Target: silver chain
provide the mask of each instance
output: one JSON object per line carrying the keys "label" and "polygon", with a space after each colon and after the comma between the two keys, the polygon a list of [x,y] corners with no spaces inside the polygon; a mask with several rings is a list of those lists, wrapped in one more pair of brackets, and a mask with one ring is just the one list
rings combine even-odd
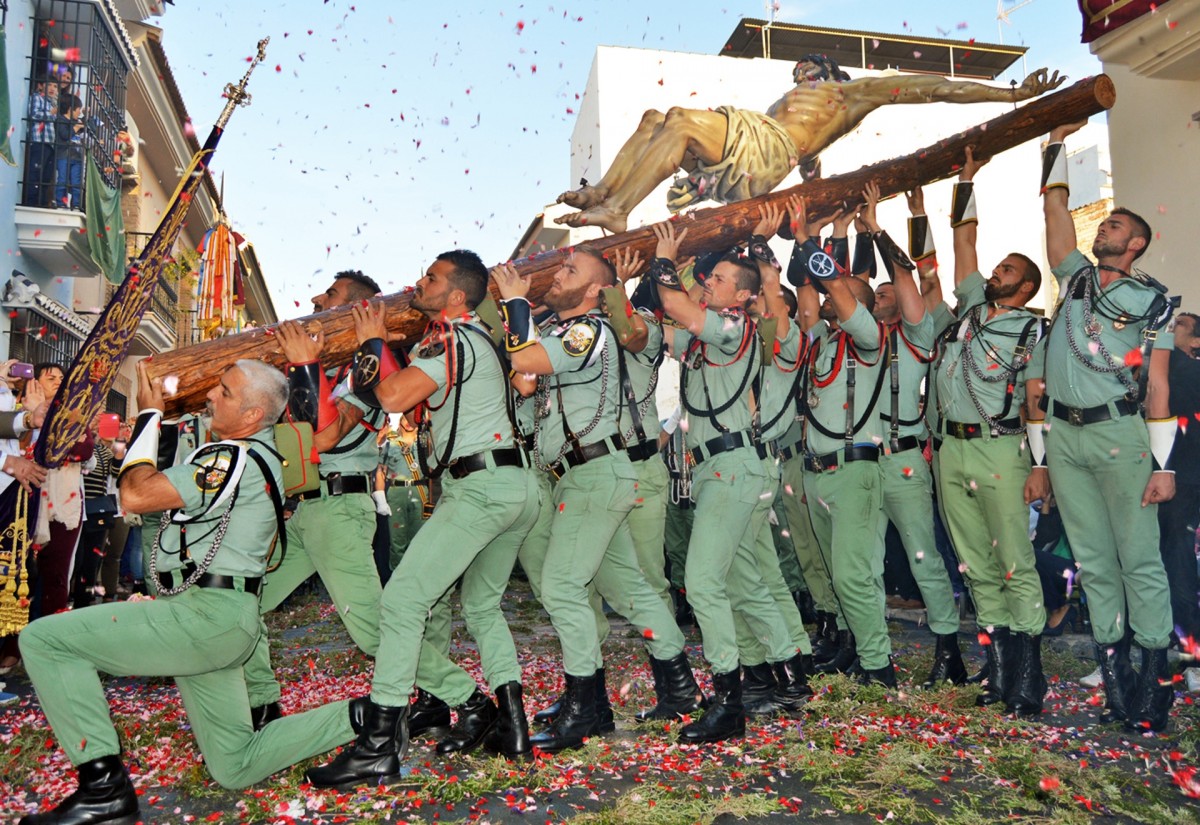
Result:
{"label": "silver chain", "polygon": [[231,519],[232,510],[237,493],[231,496],[214,532],[212,544],[202,561],[188,577],[179,586],[168,588],[163,586],[158,574],[157,559],[161,549],[161,538],[171,519],[170,511],[166,511],[162,515],[154,543],[150,563],[150,573],[160,596],[171,596],[178,595],[194,585],[211,565],[221,545]]}
{"label": "silver chain", "polygon": [[[1027,363],[1032,348],[1027,348],[1026,356],[1016,356],[1013,362],[995,376],[989,376],[979,368],[971,347],[975,325],[982,329],[982,314],[984,305],[979,305],[970,310],[968,317],[968,327],[963,339],[961,360],[964,365],[962,372],[963,379],[968,395],[981,419],[997,434],[1011,435],[1023,432],[1023,428],[1010,428],[1001,425],[1000,419],[986,412],[974,389],[972,374],[987,383],[997,383],[1004,381],[1011,384],[1015,379],[1016,375]],[[980,347],[1000,366],[1002,362],[996,350],[979,335]]]}
{"label": "silver chain", "polygon": [[[1073,356],[1086,368],[1096,373],[1114,375],[1124,387],[1131,398],[1136,401],[1139,394],[1137,385],[1132,379],[1125,365],[1116,361],[1103,343],[1100,324],[1095,318],[1092,308],[1094,298],[1093,269],[1089,268],[1076,274],[1067,285],[1067,295],[1063,309],[1068,345]],[[1075,278],[1084,278],[1083,293],[1081,301],[1085,334],[1096,347],[1098,354],[1105,363],[1097,364],[1080,350],[1074,331],[1072,311]]]}
{"label": "silver chain", "polygon": [[[543,472],[550,472],[554,465],[559,464],[571,446],[566,438],[555,459],[545,464],[541,463],[541,419],[549,417],[550,391],[550,381],[544,376],[539,378],[537,389],[534,396],[536,404],[534,419],[533,455],[532,459],[536,467]],[[583,428],[574,433],[577,440],[581,440],[596,428],[602,419],[606,405],[608,391],[610,350],[607,340],[601,354],[600,403],[591,421]],[[565,417],[565,410],[559,408],[559,417]]]}

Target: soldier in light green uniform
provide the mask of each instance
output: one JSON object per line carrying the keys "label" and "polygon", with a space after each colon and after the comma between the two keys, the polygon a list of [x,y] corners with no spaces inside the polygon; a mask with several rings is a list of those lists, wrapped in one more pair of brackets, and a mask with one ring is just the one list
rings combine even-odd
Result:
{"label": "soldier in light green uniform", "polygon": [[[457,705],[458,718],[449,736],[438,744],[438,753],[465,752],[480,746],[516,758],[531,752],[515,646],[500,605],[522,541],[536,520],[540,503],[534,474],[526,468],[509,408],[507,367],[474,310],[487,294],[487,270],[474,253],[457,250],[441,254],[418,283],[410,306],[425,313],[431,322],[423,340],[412,351],[412,366],[400,369],[387,349],[383,307],[354,307],[356,334],[361,342],[350,379],[356,395],[389,411],[409,411],[423,402],[426,412],[418,426],[424,466],[431,475],[443,475],[442,492],[432,516],[418,532],[384,591],[380,617],[381,638],[369,703],[358,740],[330,764],[307,772],[308,779],[319,787],[339,787],[367,782],[385,782],[397,776],[408,745],[408,699],[419,674],[455,669],[467,695],[446,698]],[[461,576],[463,620],[478,644],[484,673],[500,707],[424,638],[427,614]]]}
{"label": "soldier in light green uniform", "polygon": [[663,458],[668,470],[669,482],[664,534],[665,550],[669,566],[670,583],[675,601],[675,613],[677,624],[694,624],[694,618],[686,598],[684,577],[688,544],[690,539],[694,514],[694,504],[691,497],[691,470],[690,457],[685,445],[685,430],[679,425],[683,415],[682,407],[677,407],[665,423],[664,430],[667,434],[667,442],[662,452]]}
{"label": "soldier in light green uniform", "polygon": [[[1100,223],[1092,249],[1095,265],[1077,251],[1075,227],[1069,211],[1064,140],[1080,123],[1052,131],[1043,168],[1048,256],[1063,297],[1046,349],[1046,454],[1049,471],[1089,605],[1107,701],[1103,721],[1123,719],[1133,731],[1163,730],[1174,694],[1166,656],[1172,624],[1168,584],[1159,551],[1157,504],[1174,496],[1174,477],[1168,464],[1178,422],[1169,412],[1167,377],[1172,338],[1162,330],[1173,309],[1164,286],[1133,267],[1152,241],[1150,226],[1138,215],[1119,208]],[[1135,683],[1130,659],[1130,637],[1142,650],[1142,667]]]}
{"label": "soldier in light green uniform", "polygon": [[[325,585],[351,638],[363,652],[374,656],[379,641],[378,618],[381,587],[372,552],[376,520],[370,493],[379,455],[373,435],[386,417],[348,394],[334,399],[328,389],[312,388],[323,397],[314,399],[320,414],[314,425],[314,447],[319,453],[320,488],[300,495],[301,502],[287,523],[288,553],[265,578],[259,607],[263,615],[274,610],[316,571]],[[281,690],[271,667],[268,633],[264,622],[256,651],[247,664],[246,678],[257,726],[279,717]],[[274,333],[289,362],[289,381],[304,373],[303,368],[318,363],[321,335],[315,341],[296,321],[282,323]],[[315,311],[322,311],[371,297],[380,292],[375,282],[358,271],[340,272],[326,292],[312,298]],[[331,370],[322,382],[341,380],[338,371]],[[293,404],[297,394],[293,383]]]}
{"label": "soldier in light green uniform", "polygon": [[[162,550],[151,568],[160,578],[158,599],[97,605],[44,618],[27,626],[19,637],[24,662],[50,724],[79,775],[79,789],[51,811],[21,818],[26,825],[131,821],[138,811],[137,793],[120,759],[120,747],[98,671],[118,676],[174,676],[206,767],[217,783],[230,788],[247,787],[296,762],[342,744],[353,736],[348,702],[337,702],[283,719],[258,732],[253,729],[242,668],[259,634],[257,592],[282,515],[282,474],[270,426],[285,408],[287,385],[278,371],[258,361],[237,361],[208,395],[213,431],[229,440],[200,448],[183,463],[160,473],[156,468],[162,401],[161,381],[150,382],[143,367],[139,369],[138,418],[119,482],[124,507],[132,513],[169,510],[172,522],[162,530]],[[191,526],[184,545],[182,528]]]}
{"label": "soldier in light green uniform", "polygon": [[420,476],[416,456],[412,455],[413,445],[404,442],[395,434],[389,434],[380,448],[379,464],[384,468],[385,495],[389,510],[390,566],[393,571],[397,567],[407,547],[424,522],[425,499],[429,494],[430,481]]}
{"label": "soldier in light green uniform", "polygon": [[969,148],[955,192],[952,214],[958,320],[943,332],[932,372],[929,407],[936,412],[935,443],[939,443],[936,478],[946,525],[974,598],[978,623],[987,640],[987,678],[978,705],[1005,702],[1010,712],[1040,714],[1046,688],[1039,651],[1046,615],[1028,531],[1028,504],[1049,494],[1048,479],[1044,466],[1031,469],[1030,454],[1039,451],[1025,448],[1022,404],[1027,416],[1040,397],[1044,352],[1041,320],[1024,308],[1040,287],[1041,275],[1033,260],[1012,252],[996,266],[987,282],[979,272],[975,244],[977,226],[972,179],[980,166]]}
{"label": "soldier in light green uniform", "polygon": [[[840,276],[832,259],[811,240],[797,246],[804,267],[788,270],[809,275],[810,282],[798,285],[799,318],[814,338],[806,379],[807,405],[804,488],[812,524],[839,606],[839,650],[835,658],[815,668],[820,672],[851,670],[857,655],[863,679],[894,687],[896,682],[884,612],[883,550],[878,523],[882,517],[879,460],[882,432],[872,399],[886,377],[886,341],[871,313],[875,295],[862,279]],[[829,297],[820,307],[812,279],[819,279]],[[834,236],[843,238],[849,221],[835,221]]]}
{"label": "soldier in light green uniform", "polygon": [[[748,390],[761,362],[761,350],[754,326],[746,314],[747,302],[762,288],[758,269],[748,260],[729,254],[713,267],[703,285],[703,306],[684,292],[673,263],[685,230],[677,237],[670,223],[654,226],[659,245],[648,277],[655,279],[664,311],[680,328],[664,327],[672,354],[682,360],[681,395],[688,417],[687,441],[693,459],[692,488],[695,512],[685,571],[686,592],[702,634],[705,655],[712,667],[715,698],[703,718],[682,729],[679,739],[689,743],[720,741],[745,734],[745,714],[733,611],[738,609],[762,637],[769,662],[789,662],[798,655],[777,608],[762,579],[754,552],[759,531],[765,524],[777,478],[772,478],[759,455],[754,438]],[[800,701],[805,686],[790,679],[778,689]],[[760,237],[759,255],[770,249]]]}
{"label": "soldier in light green uniform", "polygon": [[[562,643],[566,688],[560,711],[550,728],[533,738],[534,745],[549,752],[580,746],[585,738],[601,733],[601,710],[607,703],[596,618],[589,601],[591,584],[604,596],[619,595],[619,609],[644,633],[651,656],[671,672],[671,703],[699,708],[698,691],[683,649],[684,639],[659,595],[651,590],[639,566],[626,519],[638,496],[636,472],[619,431],[621,392],[616,335],[598,308],[601,289],[616,285],[616,272],[602,254],[582,245],[568,255],[542,300],[557,316],[541,336],[534,325],[527,296],[530,286],[510,264],[491,271],[504,300],[508,350],[523,394],[534,393],[534,449],[537,465],[555,475],[552,521],[541,573],[541,598]],[[630,351],[641,350],[647,333],[643,326],[640,336],[625,342]],[[536,382],[522,376],[541,376]]]}
{"label": "soldier in light green uniform", "polygon": [[900,533],[912,573],[925,603],[929,628],[936,636],[934,663],[924,685],[929,688],[947,680],[961,685],[968,679],[958,642],[959,615],[950,578],[934,540],[932,473],[923,455],[923,445],[930,435],[922,414],[922,387],[926,379],[935,337],[932,316],[927,312],[910,270],[916,267],[890,240],[876,221],[878,188],[873,182],[866,187],[866,205],[861,214],[866,230],[873,234],[885,255],[885,269],[894,281],[876,287],[874,317],[882,324],[888,340],[887,381],[876,408],[886,433],[879,462],[884,519],[880,521],[878,540],[883,545],[887,521],[892,521]]}

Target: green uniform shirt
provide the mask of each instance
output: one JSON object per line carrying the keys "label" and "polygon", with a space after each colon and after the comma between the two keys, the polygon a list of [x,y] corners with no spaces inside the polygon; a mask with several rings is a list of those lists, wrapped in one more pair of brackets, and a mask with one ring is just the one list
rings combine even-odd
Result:
{"label": "green uniform shirt", "polygon": [[[858,354],[856,359],[853,424],[863,423],[852,436],[855,445],[880,446],[884,432],[877,414],[872,407],[871,400],[880,374],[886,367],[886,360],[881,357],[882,341],[878,324],[867,309],[860,303],[838,331],[820,319],[809,331],[814,337],[815,361],[810,368],[808,380],[809,425],[807,431],[807,448],[817,455],[832,453],[846,446],[847,412],[847,379],[850,371],[845,363],[850,357],[850,344],[846,348],[845,355],[838,362],[840,337],[848,336]],[[820,432],[813,421],[837,435],[832,437]],[[816,379],[823,380],[833,378],[825,388],[816,386]]]}
{"label": "green uniform shirt", "polygon": [[[1008,372],[1004,366],[1016,363],[1015,351],[1022,332],[1031,322],[1037,323],[1040,319],[1031,312],[1023,309],[1004,312],[986,321],[988,308],[984,295],[985,281],[980,273],[974,272],[962,281],[955,290],[961,310],[958,321],[948,329],[942,340],[941,350],[934,366],[930,409],[935,409],[943,420],[979,424],[984,422],[975,402],[992,418],[1010,419],[1019,417],[1025,394],[1025,381],[1042,377],[1045,359],[1045,341],[1034,326],[1025,345],[1033,349],[1029,359],[1012,377],[1012,402],[1005,411],[1008,388]],[[969,336],[974,369],[964,360],[964,339]],[[968,316],[977,312],[981,323],[979,332],[972,332]]]}
{"label": "green uniform shirt", "polygon": [[[893,408],[893,382],[898,390],[899,403],[897,437],[902,438],[910,436],[926,439],[928,432],[921,410],[921,392],[929,372],[929,353],[935,341],[934,318],[926,312],[918,324],[913,325],[902,319],[898,324],[890,326],[886,331],[892,344],[887,366],[888,374],[878,404],[880,423],[886,438],[890,439]],[[892,358],[896,359],[896,375],[892,373]]]}
{"label": "green uniform shirt", "polygon": [[[378,452],[373,431],[378,429],[387,415],[381,411],[373,409],[360,400],[350,391],[348,381],[343,380],[334,390],[333,397],[358,408],[364,412],[362,423],[353,427],[330,451],[320,453],[319,472],[323,477],[335,472],[346,474],[372,474],[378,463]],[[331,380],[338,380],[338,370],[330,370],[326,372]],[[369,425],[373,430],[368,430],[364,425]]]}
{"label": "green uniform shirt", "polygon": [[[282,489],[282,470],[277,458],[270,450],[248,439],[236,442],[207,445],[184,462],[165,470],[164,474],[183,500],[183,507],[174,512],[199,519],[186,525],[187,554],[192,563],[200,564],[210,549],[227,502],[213,503],[230,469],[241,452],[244,463],[227,529],[208,572],[232,576],[261,577],[265,572],[267,555],[276,532],[276,511],[259,464],[244,451],[250,446],[265,461],[273,476],[277,489]],[[185,564],[180,554],[182,525],[172,523],[163,531],[157,564],[159,572],[178,570]],[[255,434],[252,438],[267,445],[274,445],[273,431],[269,428]],[[146,529],[158,529],[148,524]]]}
{"label": "green uniform shirt", "polygon": [[[1120,277],[1104,289],[1100,288],[1097,273],[1091,261],[1074,249],[1053,272],[1059,283],[1063,300],[1049,335],[1046,371],[1046,393],[1049,398],[1071,407],[1090,407],[1102,405],[1125,396],[1129,390],[1117,376],[1122,374],[1133,386],[1132,369],[1124,365],[1126,354],[1141,349],[1144,329],[1154,320],[1124,323],[1119,320],[1122,314],[1131,319],[1145,315],[1158,294],[1157,290],[1130,277]],[[1099,342],[1120,368],[1118,373],[1095,372],[1084,364],[1107,368],[1109,364],[1097,343],[1085,330],[1083,299],[1070,296],[1072,276],[1084,268],[1088,269],[1079,277],[1092,279],[1094,320],[1099,326]],[[1161,329],[1154,344],[1155,349],[1173,349],[1173,337]],[[1076,346],[1072,348],[1068,336],[1068,318],[1071,322],[1071,334]]]}
{"label": "green uniform shirt", "polygon": [[616,340],[598,308],[584,315],[557,321],[548,327],[540,339],[553,369],[553,374],[543,383],[536,398],[538,405],[545,413],[538,426],[538,455],[543,464],[555,464],[568,451],[564,426],[571,431],[582,445],[597,443],[619,433],[618,418],[621,402]]}
{"label": "green uniform shirt", "polygon": [[[512,428],[507,417],[506,400],[509,387],[506,373],[492,346],[490,338],[474,313],[450,321],[453,333],[447,342],[439,328],[413,349],[411,366],[423,372],[437,384],[437,389],[427,400],[436,457],[448,463],[457,457],[475,454],[497,448],[514,447]],[[448,374],[447,360],[451,355],[462,362],[452,366],[454,374]],[[452,430],[454,434],[453,445],[449,441]]]}
{"label": "green uniform shirt", "polygon": [[938,335],[957,320],[954,314],[946,303],[943,301],[936,306],[932,312],[933,327],[935,335]]}
{"label": "green uniform shirt", "polygon": [[[648,339],[644,348],[639,353],[623,352],[624,364],[640,418],[644,440],[656,440],[661,429],[656,400],[658,368],[662,360],[665,346],[661,325],[652,313],[639,309],[648,330]],[[635,431],[629,401],[622,390],[621,424],[626,444],[631,447],[642,440]]]}
{"label": "green uniform shirt", "polygon": [[406,454],[411,454],[413,447],[388,438],[384,442],[380,449],[379,463],[384,466],[386,478],[390,480],[394,479],[407,480],[412,480],[412,468],[416,463],[414,455],[412,466]]}
{"label": "green uniform shirt", "polygon": [[797,323],[790,322],[784,338],[769,342],[775,353],[770,363],[763,371],[759,401],[760,408],[761,440],[767,442],[782,438],[795,424],[797,416],[796,394],[800,391],[798,384],[801,334]]}
{"label": "green uniform shirt", "polygon": [[675,329],[673,348],[682,362],[681,382],[686,411],[689,406],[700,413],[687,412],[688,427],[685,441],[694,449],[723,434],[706,411],[728,407],[714,417],[730,433],[749,432],[751,424],[749,391],[760,361],[760,346],[743,310],[728,309],[721,312],[707,310],[703,328],[697,337],[682,329]]}

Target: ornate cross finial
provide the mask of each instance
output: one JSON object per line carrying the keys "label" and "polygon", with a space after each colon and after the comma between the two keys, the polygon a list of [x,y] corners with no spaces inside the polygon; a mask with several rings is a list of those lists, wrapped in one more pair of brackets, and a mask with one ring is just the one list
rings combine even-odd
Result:
{"label": "ornate cross finial", "polygon": [[237,85],[227,83],[223,92],[227,102],[216,122],[216,128],[224,129],[235,108],[240,105],[244,106],[250,105],[252,97],[246,90],[251,74],[260,62],[265,59],[266,47],[270,38],[266,37],[258,42],[257,52],[246,72]]}

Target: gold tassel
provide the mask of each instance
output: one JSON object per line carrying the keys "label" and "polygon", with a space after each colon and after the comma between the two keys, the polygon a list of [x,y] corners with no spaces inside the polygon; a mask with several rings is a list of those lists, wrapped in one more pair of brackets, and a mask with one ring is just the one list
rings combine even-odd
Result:
{"label": "gold tassel", "polygon": [[18,490],[14,519],[0,534],[0,636],[16,634],[29,623],[29,590],[27,564],[29,550],[28,515],[28,496],[23,488]]}

